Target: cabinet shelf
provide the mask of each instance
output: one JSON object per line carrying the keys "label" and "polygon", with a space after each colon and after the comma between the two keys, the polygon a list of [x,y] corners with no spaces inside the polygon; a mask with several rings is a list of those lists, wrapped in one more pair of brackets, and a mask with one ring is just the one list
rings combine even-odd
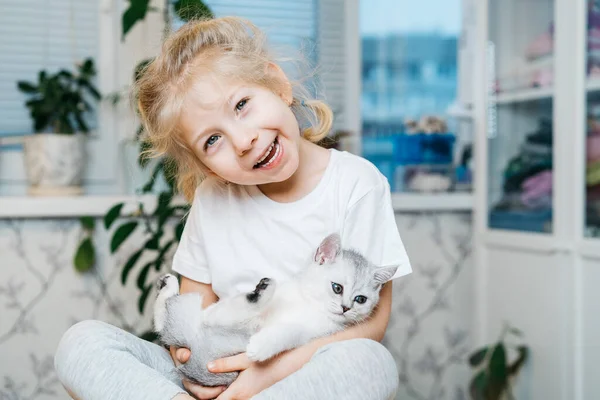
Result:
{"label": "cabinet shelf", "polygon": [[[549,100],[553,97],[554,91],[554,87],[545,87],[541,88],[533,88],[525,89],[503,93],[491,97],[490,102],[497,104],[513,104],[531,102],[536,101]],[[600,78],[596,77],[587,81],[586,86],[586,92],[589,94],[600,93]]]}

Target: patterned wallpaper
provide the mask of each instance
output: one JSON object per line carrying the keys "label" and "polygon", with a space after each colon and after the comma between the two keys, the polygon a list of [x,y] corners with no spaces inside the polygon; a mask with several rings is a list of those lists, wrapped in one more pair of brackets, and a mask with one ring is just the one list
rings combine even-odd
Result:
{"label": "patterned wallpaper", "polygon": [[393,354],[398,364],[401,385],[397,399],[432,400],[442,399],[460,400],[469,398],[467,389],[471,371],[465,361],[470,351],[470,334],[473,312],[473,285],[474,279],[471,254],[472,236],[470,214],[431,213],[427,214],[404,214],[397,216],[397,223],[411,261],[413,273],[394,284],[392,313],[384,343]]}
{"label": "patterned wallpaper", "polygon": [[[90,318],[103,320],[139,334],[150,326],[149,318],[140,316],[136,309],[137,293],[133,283],[124,288],[120,282],[120,269],[114,266],[122,264],[131,250],[124,246],[114,258],[105,253],[98,254],[98,268],[92,273],[81,275],[72,268],[72,257],[81,231],[77,220],[0,220],[0,393],[0,400],[68,399],[53,370],[53,354],[63,332],[75,322]],[[402,387],[397,399],[465,399],[469,372],[463,361],[469,349],[469,332],[472,310],[471,222],[467,214],[434,213],[430,214],[400,214],[396,220],[412,261],[414,273],[394,284],[394,307],[385,342],[398,362]],[[107,235],[100,231],[94,239],[99,249],[107,248]]]}

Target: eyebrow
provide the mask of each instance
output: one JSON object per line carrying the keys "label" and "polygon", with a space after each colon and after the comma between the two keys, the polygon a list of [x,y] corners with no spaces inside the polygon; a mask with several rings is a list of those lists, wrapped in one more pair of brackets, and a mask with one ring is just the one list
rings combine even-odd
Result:
{"label": "eyebrow", "polygon": [[[237,94],[238,94],[240,90],[241,90],[247,87],[244,86],[237,86],[228,97],[225,102],[224,104],[231,106],[232,106]],[[195,140],[193,141],[192,145],[196,145],[198,141],[205,136],[211,131],[215,130],[215,128],[213,127],[209,127],[204,129],[197,135],[197,136]]]}

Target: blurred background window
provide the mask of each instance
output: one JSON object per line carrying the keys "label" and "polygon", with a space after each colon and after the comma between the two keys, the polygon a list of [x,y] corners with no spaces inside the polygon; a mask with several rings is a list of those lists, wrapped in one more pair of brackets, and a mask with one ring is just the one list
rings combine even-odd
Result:
{"label": "blurred background window", "polygon": [[27,97],[17,89],[17,81],[37,82],[39,70],[46,69],[50,74],[62,69],[73,70],[75,64],[91,56],[97,63],[98,47],[98,18],[99,6],[97,1],[47,0],[2,0],[0,16],[0,94],[0,137],[13,136],[32,133],[32,123],[28,109],[23,105]]}
{"label": "blurred background window", "polygon": [[399,191],[428,189],[411,186],[410,178],[416,166],[420,172],[429,172],[446,180],[430,190],[449,191],[455,180],[455,148],[456,128],[447,114],[448,108],[457,100],[459,35],[461,30],[461,0],[361,0],[360,5],[360,25],[362,56],[362,91],[361,95],[362,117],[363,156],[374,162],[389,180],[393,190]]}

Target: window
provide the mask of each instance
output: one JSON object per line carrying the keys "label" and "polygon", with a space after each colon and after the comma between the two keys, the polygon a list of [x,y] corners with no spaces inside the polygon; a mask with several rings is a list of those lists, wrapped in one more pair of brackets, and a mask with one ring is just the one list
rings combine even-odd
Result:
{"label": "window", "polygon": [[[94,60],[98,71],[97,86],[103,94],[116,90],[115,55],[119,38],[115,28],[118,20],[114,5],[101,7],[101,1],[57,0],[2,0],[2,11],[0,15],[0,34],[3,39],[0,43],[0,195],[22,195],[26,188],[21,148],[21,136],[34,133],[28,111],[24,106],[25,96],[16,89],[18,80],[37,81],[38,72],[43,69],[53,72],[63,68],[72,70],[75,63],[91,56]],[[96,129],[90,135],[87,151],[89,161],[86,176],[87,186],[98,185],[99,190],[114,190],[116,175],[118,131],[111,107],[100,106],[93,125]]]}
{"label": "window", "polygon": [[[429,131],[430,125],[426,129],[409,121],[418,121],[427,116],[433,116],[443,120],[446,124],[435,124],[435,133],[446,134],[441,140],[446,144],[455,142],[456,135],[447,116],[447,110],[457,99],[457,89],[458,37],[461,30],[461,0],[424,0],[417,2],[410,0],[360,0],[360,27],[362,54],[362,82],[361,103],[363,156],[373,162],[388,179],[393,191],[406,190],[406,166],[426,164],[444,164],[437,171],[446,169],[450,175],[454,154],[454,147],[445,145],[437,148],[451,149],[442,155],[426,156],[417,152],[427,153],[431,147],[405,135]],[[373,153],[372,149],[385,148],[377,142],[388,142],[395,151],[384,154]],[[388,72],[375,75],[374,71],[382,69]],[[408,144],[405,140],[415,141],[414,145]]]}

